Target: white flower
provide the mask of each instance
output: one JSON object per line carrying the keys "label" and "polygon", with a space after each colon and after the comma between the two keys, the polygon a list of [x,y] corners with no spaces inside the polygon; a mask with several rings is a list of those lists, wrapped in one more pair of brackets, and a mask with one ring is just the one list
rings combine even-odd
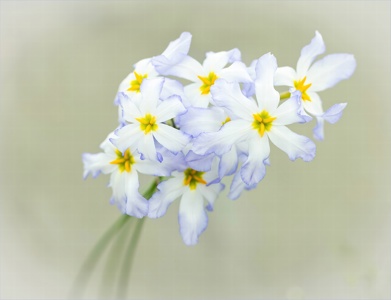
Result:
{"label": "white flower", "polygon": [[[146,216],[148,212],[148,202],[138,191],[139,186],[138,173],[160,176],[169,176],[173,170],[172,157],[166,160],[167,164],[140,159],[140,155],[134,147],[121,151],[115,147],[109,140],[115,136],[112,132],[99,147],[104,151],[96,154],[83,153],[84,175],[84,179],[90,174],[94,177],[98,176],[100,173],[111,174],[109,185],[113,191],[110,203],[117,205],[121,212],[139,218]],[[183,156],[178,156],[178,161],[183,160]]]}
{"label": "white flower", "polygon": [[[248,82],[252,80],[247,72],[246,67],[243,63],[239,61],[241,55],[239,49],[233,49],[233,50],[214,53],[215,52],[208,52],[202,65],[192,57],[187,56],[177,64],[173,65],[169,65],[163,60],[156,58],[152,60],[156,70],[163,75],[172,75],[177,77],[186,79],[194,83],[185,86],[185,93],[190,103],[185,103],[186,108],[189,105],[197,107],[207,107],[211,101],[210,89],[218,78],[224,79],[230,82],[232,81],[239,82]],[[225,66],[230,63],[233,63],[228,67]]]}
{"label": "white flower", "polygon": [[269,53],[259,59],[256,68],[257,78],[255,84],[255,90],[257,102],[244,96],[241,91],[238,83],[229,83],[223,80],[217,81],[211,90],[215,104],[225,108],[232,120],[227,123],[218,132],[201,134],[195,139],[193,149],[195,153],[203,155],[211,153],[222,155],[230,150],[234,144],[246,142],[248,146],[248,157],[241,169],[241,178],[247,186],[252,186],[262,180],[265,174],[265,165],[268,160],[270,152],[269,139],[279,148],[288,154],[291,161],[301,157],[305,162],[314,159],[316,146],[310,139],[293,132],[285,126],[294,123],[303,122],[298,98],[293,97],[279,106],[280,98],[279,93],[274,89],[273,79],[277,64],[275,57]]}
{"label": "white flower", "polygon": [[317,56],[325,52],[325,45],[320,33],[316,31],[316,33],[310,44],[306,45],[301,51],[301,55],[297,63],[296,71],[290,67],[282,67],[277,69],[274,80],[274,84],[278,86],[282,85],[291,87],[291,91],[300,90],[302,103],[306,112],[316,117],[318,121],[317,127],[314,130],[315,137],[320,140],[324,139],[323,128],[324,120],[334,124],[341,117],[343,109],[346,107],[346,103],[336,104],[330,109],[324,112],[322,106],[322,101],[317,93],[333,86],[342,80],[347,79],[352,75],[356,67],[356,62],[354,56],[350,54],[331,54],[313,63]]}
{"label": "white flower", "polygon": [[144,158],[154,160],[162,161],[163,157],[156,150],[155,140],[161,145],[167,149],[175,153],[179,152],[186,146],[191,138],[178,130],[164,123],[173,118],[186,111],[179,96],[174,95],[162,101],[159,99],[165,79],[161,77],[157,78],[145,80],[141,87],[139,96],[137,96],[137,100],[124,101],[120,104],[123,110],[123,119],[128,123],[114,132],[119,137],[112,140],[113,144],[122,151],[130,147],[135,146]]}
{"label": "white flower", "polygon": [[148,216],[151,218],[159,218],[165,214],[170,204],[177,198],[181,198],[178,219],[180,228],[180,232],[183,240],[186,245],[192,245],[196,244],[201,233],[206,229],[208,222],[208,218],[206,210],[213,210],[213,206],[216,199],[224,187],[221,183],[207,185],[217,176],[216,167],[208,172],[203,172],[187,167],[181,164],[176,171],[172,173],[172,178],[162,182],[158,186],[158,191],[152,197],[149,202],[149,211]]}

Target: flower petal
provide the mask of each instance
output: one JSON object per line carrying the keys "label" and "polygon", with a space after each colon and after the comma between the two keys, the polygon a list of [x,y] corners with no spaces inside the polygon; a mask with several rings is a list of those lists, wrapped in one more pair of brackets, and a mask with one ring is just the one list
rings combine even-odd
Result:
{"label": "flower petal", "polygon": [[352,75],[355,70],[356,66],[356,61],[353,55],[349,54],[331,54],[316,62],[312,65],[307,74],[308,83],[309,82],[313,83],[310,88],[313,92],[322,91],[333,86],[342,80],[347,79]]}
{"label": "flower petal", "polygon": [[334,124],[337,122],[338,122],[342,115],[343,111],[347,105],[347,103],[338,103],[340,104],[336,104],[331,107],[324,113],[322,117],[328,122],[332,124]]}
{"label": "flower petal", "polygon": [[218,79],[215,83],[211,88],[211,92],[213,100],[213,103],[217,106],[223,107],[227,109],[231,118],[238,118],[246,120],[252,123],[253,119],[253,114],[258,112],[258,108],[254,102],[244,96],[241,91],[238,83],[230,83],[222,79]]}
{"label": "flower petal", "polygon": [[265,110],[271,113],[276,109],[278,105],[280,100],[280,96],[278,92],[274,89],[274,77],[277,67],[277,62],[275,57],[271,53],[267,53],[260,58],[259,59],[255,69],[256,73],[255,88],[256,93],[256,97],[258,104],[259,110]]}
{"label": "flower petal", "polygon": [[201,133],[206,132],[215,132],[219,130],[223,124],[227,117],[227,116],[223,109],[218,107],[204,108],[193,107],[189,107],[186,113],[179,116],[177,120],[177,123],[180,127],[182,131],[193,136],[193,137],[197,136]]}
{"label": "flower petal", "polygon": [[140,110],[142,114],[148,114],[146,113],[155,114],[156,109],[159,98],[163,87],[164,81],[164,77],[156,77],[158,78],[150,79],[144,79],[143,82],[140,87],[140,91],[142,95],[142,101],[140,104]]}
{"label": "flower petal", "polygon": [[210,93],[206,94],[201,94],[201,90],[200,89],[201,85],[198,81],[200,81],[197,79],[197,83],[190,84],[184,87],[184,91],[187,98],[188,105],[190,105],[194,107],[201,107],[205,108],[208,107],[209,103],[210,103],[211,95]]}
{"label": "flower petal", "polygon": [[224,189],[224,185],[221,183],[216,183],[218,184],[207,185],[209,186],[202,185],[198,185],[197,187],[198,193],[199,191],[206,200],[207,200],[208,204],[207,208],[209,211],[213,211],[214,203],[217,198],[218,197],[220,192]]}
{"label": "flower petal", "polygon": [[297,63],[297,67],[296,70],[299,78],[304,78],[302,77],[306,76],[308,70],[310,66],[317,56],[325,52],[326,48],[322,37],[320,33],[317,30],[315,33],[315,37],[311,40],[310,44],[306,45],[301,51],[301,55]]}
{"label": "flower petal", "polygon": [[171,203],[182,195],[184,191],[183,176],[179,177],[174,177],[162,182],[158,186],[158,191],[150,198],[149,203],[149,208],[148,217],[153,218],[159,218],[163,216],[166,212],[168,208]]}
{"label": "flower petal", "polygon": [[295,123],[303,123],[312,119],[306,115],[304,116],[302,111],[301,96],[300,94],[295,94],[294,96],[287,100],[278,107],[273,115],[277,119],[273,121],[273,125],[287,125]]}
{"label": "flower petal", "polygon": [[240,172],[243,182],[248,186],[252,186],[258,184],[264,177],[266,173],[266,161],[268,160],[270,153],[270,145],[267,136],[266,134],[263,138],[257,137],[250,140],[249,145],[249,154],[247,159],[243,165]]}
{"label": "flower petal", "polygon": [[204,207],[204,201],[202,195],[196,190],[192,190],[188,189],[183,195],[180,203],[179,214],[178,219],[180,227],[180,232],[183,240],[186,245],[194,245],[198,242],[198,238],[201,233],[207,228],[208,220],[207,214]]}
{"label": "flower petal", "polygon": [[138,176],[137,172],[133,171],[134,172],[123,172],[121,175],[125,177],[125,183],[124,181],[125,186],[126,200],[126,214],[133,216],[137,218],[142,218],[148,214],[148,201],[140,194],[138,190],[139,186]]}
{"label": "flower petal", "polygon": [[298,159],[296,158],[301,158],[305,161],[311,161],[315,156],[316,149],[316,145],[308,138],[304,136],[296,134],[289,129],[285,126],[273,126],[268,133],[270,140],[279,148],[283,151],[288,154],[291,161]]}
{"label": "flower petal", "polygon": [[144,158],[151,160],[155,160],[155,161],[159,160],[156,149],[154,141],[153,134],[151,133],[147,133],[149,134],[144,134],[139,140],[137,146],[138,151],[142,154]]}
{"label": "flower petal", "polygon": [[302,101],[304,108],[307,112],[314,116],[319,116],[323,115],[322,101],[321,100],[318,94],[314,92],[307,92],[307,95],[310,97],[311,101]]}
{"label": "flower petal", "polygon": [[172,119],[185,112],[186,112],[186,110],[181,101],[180,97],[176,95],[174,95],[162,101],[161,101],[157,108],[156,115],[156,121],[159,123]]}
{"label": "flower petal", "polygon": [[207,52],[206,54],[206,58],[203,63],[203,66],[206,72],[206,73],[219,71],[225,67],[228,63],[233,63],[234,61],[238,61],[241,59],[241,55],[240,50],[235,48],[229,51],[213,52]]}
{"label": "flower petal", "polygon": [[207,155],[199,155],[190,150],[187,154],[185,158],[186,161],[191,168],[196,170],[205,172],[210,171],[215,154],[211,153]]}
{"label": "flower petal", "polygon": [[163,75],[170,75],[189,80],[195,82],[198,80],[198,75],[205,75],[204,69],[198,61],[193,58],[189,56],[185,56],[179,63],[172,66],[166,61],[162,60],[158,57],[152,58],[152,63],[155,67],[158,72]]}
{"label": "flower petal", "polygon": [[116,130],[115,133],[117,137],[114,137],[110,139],[113,145],[117,148],[122,152],[124,152],[127,148],[131,148],[131,150],[134,150],[138,143],[141,138],[142,138],[143,134],[138,124],[129,124],[125,126]]}
{"label": "flower petal", "polygon": [[89,154],[91,153],[84,153],[82,156],[83,163],[84,169],[83,178],[86,179],[90,173],[93,178],[95,178],[101,173],[107,174],[112,172],[115,170],[116,166],[109,163],[115,159],[115,156],[111,156],[105,153]]}
{"label": "flower petal", "polygon": [[253,189],[258,185],[256,184],[254,184],[254,185],[250,187],[246,185],[243,181],[241,177],[241,172],[237,172],[234,176],[234,177],[231,184],[230,189],[228,196],[231,200],[235,200],[239,198],[244,189],[248,190]]}
{"label": "flower petal", "polygon": [[317,123],[315,127],[313,129],[313,134],[314,138],[320,141],[324,140],[324,119],[321,117],[316,117]]}
{"label": "flower petal", "polygon": [[190,136],[187,135],[182,132],[167,125],[163,124],[159,124],[159,126],[158,130],[153,133],[154,136],[159,143],[164,147],[171,151],[176,152],[180,151],[188,144],[190,140]]}
{"label": "flower petal", "polygon": [[219,178],[221,179],[226,176],[232,175],[237,169],[238,165],[238,154],[236,150],[235,146],[231,148],[231,150],[221,156],[218,170]]}
{"label": "flower petal", "polygon": [[219,71],[216,75],[220,78],[224,79],[229,82],[252,82],[252,80],[248,72],[245,64],[239,61],[236,61],[230,66]]}
{"label": "flower petal", "polygon": [[246,140],[249,134],[253,131],[250,123],[246,121],[242,120],[234,120],[225,124],[220,131],[211,133],[201,133],[198,137],[194,139],[193,146],[193,151],[197,154],[208,154],[213,152],[218,155],[221,155],[229,151],[233,145],[242,141]]}
{"label": "flower petal", "polygon": [[164,56],[170,60],[173,65],[178,63],[177,57],[182,55],[183,56],[188,54],[191,42],[192,36],[189,32],[183,32],[178,39],[175,40],[170,42],[168,46],[162,54]]}
{"label": "flower petal", "polygon": [[278,67],[274,76],[274,85],[277,86],[286,86],[293,87],[294,85],[294,81],[298,79],[296,72],[293,68],[289,67]]}

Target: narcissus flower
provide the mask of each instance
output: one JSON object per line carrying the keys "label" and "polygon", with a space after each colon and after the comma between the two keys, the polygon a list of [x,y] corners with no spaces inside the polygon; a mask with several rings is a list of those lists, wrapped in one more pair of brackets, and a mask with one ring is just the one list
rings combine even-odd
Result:
{"label": "narcissus flower", "polygon": [[325,52],[325,45],[322,37],[320,33],[316,32],[315,36],[310,43],[301,50],[301,55],[297,63],[296,71],[290,67],[282,67],[277,69],[274,80],[275,86],[289,86],[291,92],[296,91],[301,91],[301,102],[306,112],[317,118],[318,123],[314,130],[314,136],[321,141],[324,138],[323,127],[324,120],[333,123],[337,122],[341,116],[344,108],[346,107],[346,103],[336,104],[324,113],[321,99],[317,93],[333,86],[342,80],[347,79],[352,75],[356,67],[356,62],[354,56],[350,54],[331,54],[313,63],[317,56]]}

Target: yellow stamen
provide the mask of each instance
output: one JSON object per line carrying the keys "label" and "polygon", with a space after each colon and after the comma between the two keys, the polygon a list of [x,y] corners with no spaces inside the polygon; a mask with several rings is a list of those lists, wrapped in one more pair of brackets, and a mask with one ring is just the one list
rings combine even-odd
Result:
{"label": "yellow stamen", "polygon": [[211,86],[214,84],[218,77],[217,76],[214,72],[211,72],[207,75],[209,76],[202,77],[204,76],[198,76],[198,78],[202,81],[203,85],[201,85],[200,90],[202,95],[209,94]]}
{"label": "yellow stamen", "polygon": [[306,78],[307,80],[306,76],[304,77],[298,81],[294,81],[294,85],[296,89],[300,91],[302,95],[302,100],[305,101],[311,101],[311,99],[307,93],[306,91],[311,87],[312,83],[305,84]]}
{"label": "yellow stamen", "polygon": [[266,131],[270,131],[272,126],[273,121],[277,118],[275,117],[271,117],[269,113],[265,110],[261,112],[253,115],[254,120],[252,124],[253,128],[253,129],[257,130],[260,136],[263,137]]}
{"label": "yellow stamen", "polygon": [[184,171],[185,178],[184,176],[184,180],[183,183],[186,187],[188,185],[192,191],[193,190],[196,188],[196,187],[198,183],[204,184],[208,184],[207,183],[202,177],[204,173],[204,172],[197,171],[193,169],[189,168]]}
{"label": "yellow stamen", "polygon": [[150,133],[152,131],[156,131],[158,128],[158,124],[156,124],[156,117],[151,115],[152,114],[146,114],[144,117],[140,118],[136,118],[136,119],[140,124],[140,129],[146,134]]}
{"label": "yellow stamen", "polygon": [[231,121],[230,117],[227,117],[222,123],[222,125],[226,125],[225,124]]}
{"label": "yellow stamen", "polygon": [[144,75],[139,74],[135,71],[134,70],[135,80],[130,81],[130,88],[129,86],[128,91],[140,92],[140,87],[142,83],[143,79],[147,78],[148,76],[148,74],[144,74]]}
{"label": "yellow stamen", "polygon": [[135,163],[135,159],[134,158],[130,152],[130,151],[128,148],[123,154],[118,149],[114,152],[116,152],[117,158],[109,163],[112,164],[118,165],[120,172],[127,171],[125,172],[130,172],[131,170],[131,165]]}

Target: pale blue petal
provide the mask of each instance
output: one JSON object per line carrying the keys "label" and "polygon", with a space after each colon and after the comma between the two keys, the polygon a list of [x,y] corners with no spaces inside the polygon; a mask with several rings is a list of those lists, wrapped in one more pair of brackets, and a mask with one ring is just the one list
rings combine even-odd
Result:
{"label": "pale blue petal", "polygon": [[181,98],[181,102],[185,97],[184,90],[183,86],[179,81],[168,78],[165,78],[164,85],[163,83],[163,88],[160,95],[160,99],[164,100],[172,96],[172,95],[176,95],[180,97]]}
{"label": "pale blue petal", "polygon": [[311,91],[322,91],[333,86],[342,80],[348,79],[352,75],[355,70],[356,66],[356,61],[353,55],[349,54],[331,54],[316,62],[312,65],[307,74],[307,78],[308,82],[312,83],[311,88],[310,86]]}
{"label": "pale blue petal", "polygon": [[180,204],[178,219],[180,228],[180,233],[185,244],[190,246],[197,244],[200,234],[207,228],[208,222],[208,217],[204,207],[204,201],[202,195],[196,190],[192,190],[188,189],[183,195]]}
{"label": "pale blue petal", "polygon": [[162,182],[158,186],[158,191],[153,194],[149,201],[149,208],[148,217],[153,218],[159,218],[163,216],[166,212],[171,203],[182,195],[184,191],[183,176],[181,177],[174,177]]}
{"label": "pale blue petal", "polygon": [[133,216],[137,218],[142,218],[148,214],[148,201],[138,192],[139,184],[137,172],[133,171],[134,172],[121,172],[125,179],[126,205],[126,214]]}
{"label": "pale blue petal", "polygon": [[275,72],[277,68],[277,62],[275,57],[271,53],[267,53],[260,58],[259,59],[255,69],[256,73],[255,88],[258,105],[260,111],[265,110],[272,114],[277,107],[280,101],[280,96],[278,92],[274,89],[274,78]]}
{"label": "pale blue petal", "polygon": [[213,103],[217,106],[224,107],[232,119],[237,118],[246,120],[252,123],[253,119],[253,114],[257,113],[258,109],[255,103],[249,99],[245,97],[240,89],[240,85],[237,83],[230,83],[222,79],[218,79],[215,83],[211,88],[211,92],[213,100]]}
{"label": "pale blue petal", "polygon": [[235,146],[231,148],[231,150],[221,156],[220,160],[218,173],[219,175],[220,181],[223,177],[231,175],[237,170],[238,164],[238,154],[236,150]]}
{"label": "pale blue petal", "polygon": [[277,119],[273,121],[273,125],[287,125],[295,123],[303,123],[307,122],[312,119],[312,118],[305,114],[302,107],[301,98],[301,94],[294,94],[292,97],[281,104],[274,113],[274,117]]}
{"label": "pale blue petal", "polygon": [[301,51],[301,55],[297,63],[297,69],[296,67],[297,73],[299,78],[304,78],[302,77],[306,76],[308,70],[310,66],[317,56],[325,52],[326,48],[322,37],[320,33],[316,30],[315,37],[311,40],[310,44],[306,45]]}
{"label": "pale blue petal", "polygon": [[252,186],[247,186],[242,180],[240,172],[237,172],[234,176],[234,177],[231,184],[230,189],[228,196],[231,200],[235,200],[239,198],[241,194],[244,190],[250,190],[256,188],[257,184],[255,184]]}
{"label": "pale blue petal", "polygon": [[283,151],[288,154],[290,160],[294,161],[298,158],[301,158],[305,161],[311,161],[315,157],[316,149],[316,145],[308,138],[304,136],[296,134],[289,129],[285,126],[273,126],[269,132],[267,133],[271,141],[275,145]]}
{"label": "pale blue petal", "polygon": [[324,140],[324,119],[321,117],[316,117],[317,121],[317,123],[315,127],[313,128],[313,132],[314,138],[320,141]]}
{"label": "pale blue petal", "polygon": [[241,178],[247,186],[252,186],[258,184],[264,177],[266,173],[265,161],[267,160],[270,154],[270,147],[268,139],[266,135],[261,138],[254,138],[249,141],[249,154],[247,159],[240,170]]}
{"label": "pale blue petal", "polygon": [[115,159],[115,155],[114,157],[109,155],[105,153],[89,154],[91,153],[83,153],[82,158],[84,169],[83,178],[86,179],[90,173],[92,177],[95,178],[101,173],[107,174],[112,172],[115,170],[116,166],[109,163]]}
{"label": "pale blue petal", "polygon": [[323,115],[322,118],[331,124],[335,124],[337,122],[338,122],[342,115],[343,111],[347,105],[347,103],[338,103],[340,104],[336,104],[329,108]]}
{"label": "pale blue petal", "polygon": [[153,134],[157,141],[164,147],[173,152],[178,152],[182,150],[190,141],[191,137],[180,131],[170,126],[161,123],[161,124],[157,125],[159,126],[158,130],[154,131]]}
{"label": "pale blue petal", "polygon": [[122,152],[123,152],[130,147],[133,151],[138,144],[140,139],[142,139],[144,134],[141,130],[139,125],[137,124],[129,124],[125,126],[116,130],[115,133],[117,137],[110,138],[110,140],[114,146],[120,150]]}
{"label": "pale blue petal", "polygon": [[209,132],[215,132],[219,130],[228,116],[226,114],[222,108],[214,107],[209,108],[189,107],[186,113],[177,117],[177,124],[181,129],[182,131],[195,137],[202,133]]}
{"label": "pale blue petal", "polygon": [[224,188],[224,184],[220,183],[216,183],[218,184],[213,184],[205,186],[206,185],[198,185],[197,187],[197,191],[200,192],[203,197],[207,200],[208,204],[206,208],[210,211],[213,211],[214,205],[215,200],[216,200],[220,193]]}
{"label": "pale blue petal", "polygon": [[245,64],[241,62],[237,61],[232,64],[232,65],[228,67],[223,69],[217,73],[216,74],[218,77],[223,79],[229,82],[252,82],[252,80],[248,72]]}
{"label": "pale blue petal", "polygon": [[193,58],[189,56],[185,56],[179,63],[171,66],[166,60],[163,60],[159,57],[153,58],[152,62],[158,72],[163,75],[170,75],[189,80],[195,82],[198,80],[198,75],[205,76],[205,72],[203,67],[198,61]]}
{"label": "pale blue petal", "polygon": [[200,171],[206,172],[211,170],[212,163],[215,156],[216,155],[212,153],[205,155],[199,155],[190,150],[185,157],[185,159],[188,165],[193,169]]}

